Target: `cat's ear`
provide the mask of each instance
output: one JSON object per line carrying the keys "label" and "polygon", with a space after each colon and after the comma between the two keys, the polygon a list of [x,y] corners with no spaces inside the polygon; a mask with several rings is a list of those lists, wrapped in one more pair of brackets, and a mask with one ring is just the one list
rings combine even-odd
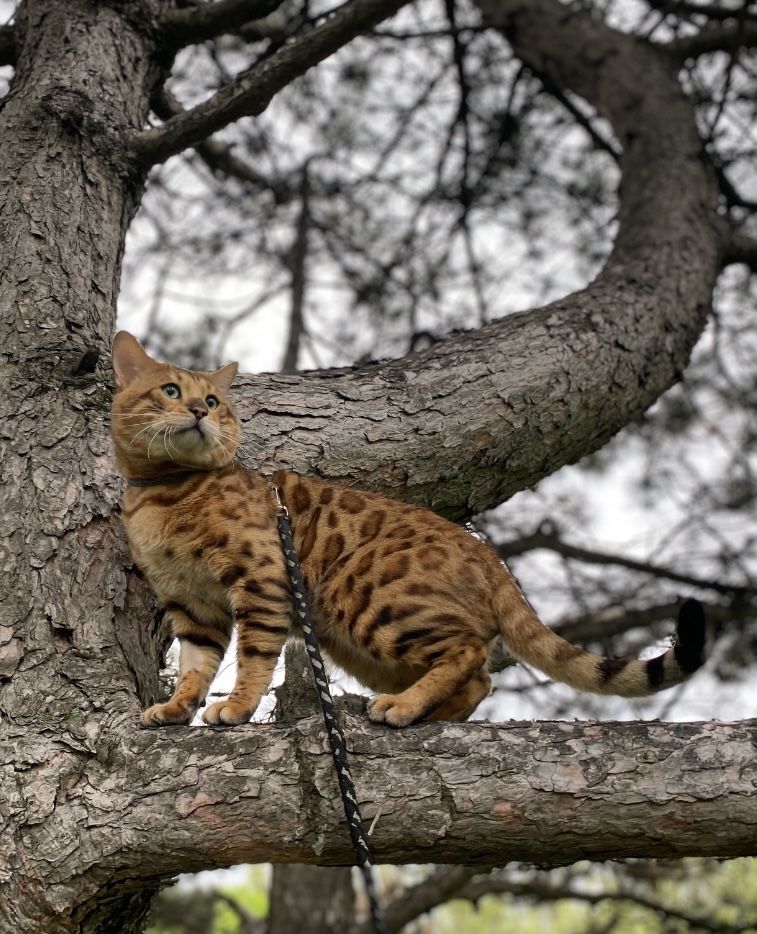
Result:
{"label": "cat's ear", "polygon": [[228,393],[233,381],[237,374],[238,368],[238,364],[235,362],[228,364],[216,371],[208,375],[209,380],[224,394]]}
{"label": "cat's ear", "polygon": [[122,389],[135,379],[139,373],[145,369],[156,365],[156,361],[149,357],[135,337],[126,331],[119,331],[114,338],[112,349],[112,362],[117,386]]}

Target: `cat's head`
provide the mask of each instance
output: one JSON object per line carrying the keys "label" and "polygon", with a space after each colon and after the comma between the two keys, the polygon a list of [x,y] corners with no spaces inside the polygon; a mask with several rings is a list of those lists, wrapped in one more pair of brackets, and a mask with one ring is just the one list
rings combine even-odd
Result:
{"label": "cat's head", "polygon": [[226,396],[237,371],[237,363],[231,363],[213,373],[197,372],[153,360],[131,334],[121,330],[114,339],[112,357],[117,389],[113,399],[111,427],[119,470],[127,477],[155,476],[178,467],[202,469],[218,468],[232,460],[238,446],[240,433],[239,422]]}

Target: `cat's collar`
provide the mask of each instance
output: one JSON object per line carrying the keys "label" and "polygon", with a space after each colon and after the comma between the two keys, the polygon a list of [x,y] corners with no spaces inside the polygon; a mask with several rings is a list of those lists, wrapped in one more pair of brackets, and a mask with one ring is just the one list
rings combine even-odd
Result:
{"label": "cat's collar", "polygon": [[207,470],[189,469],[159,476],[142,478],[127,478],[126,482],[128,486],[137,487],[147,487],[161,485],[167,485],[180,482],[193,475],[201,473],[207,473]]}

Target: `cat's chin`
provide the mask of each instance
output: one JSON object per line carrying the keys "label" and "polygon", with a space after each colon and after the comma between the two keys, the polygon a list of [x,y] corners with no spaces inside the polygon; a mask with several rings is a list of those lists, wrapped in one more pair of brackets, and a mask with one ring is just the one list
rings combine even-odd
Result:
{"label": "cat's chin", "polygon": [[179,466],[200,469],[212,469],[220,467],[230,462],[233,458],[228,452],[221,449],[210,433],[194,426],[179,433],[172,433],[169,446],[171,450],[171,461]]}

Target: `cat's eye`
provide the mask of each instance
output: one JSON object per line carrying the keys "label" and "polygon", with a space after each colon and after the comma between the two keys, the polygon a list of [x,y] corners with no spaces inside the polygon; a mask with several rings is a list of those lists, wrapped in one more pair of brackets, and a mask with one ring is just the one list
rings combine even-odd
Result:
{"label": "cat's eye", "polygon": [[179,387],[176,384],[170,383],[162,386],[162,389],[166,396],[172,399],[179,399],[181,396],[181,392]]}
{"label": "cat's eye", "polygon": [[206,403],[209,409],[215,409],[219,404],[219,400],[213,395],[208,395],[205,400]]}

